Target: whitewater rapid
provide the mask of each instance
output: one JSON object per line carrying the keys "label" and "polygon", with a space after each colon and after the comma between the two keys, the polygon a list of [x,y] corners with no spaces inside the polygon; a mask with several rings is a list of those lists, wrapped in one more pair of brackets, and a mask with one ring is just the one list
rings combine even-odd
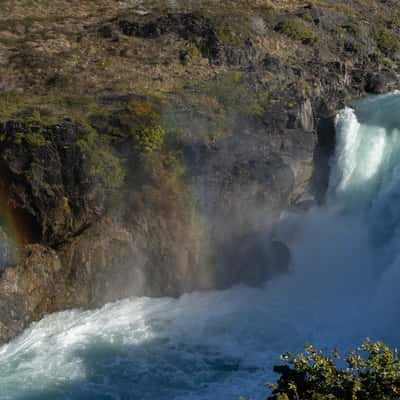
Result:
{"label": "whitewater rapid", "polygon": [[0,348],[0,400],[21,400],[111,399],[128,400],[173,400],[238,399],[240,395],[256,400],[267,398],[264,384],[275,379],[272,369],[283,352],[300,350],[307,341],[323,349],[337,348],[344,351],[358,344],[365,338],[381,339],[398,346],[400,333],[400,257],[400,92],[390,94],[361,101],[337,114],[336,151],[331,161],[331,174],[326,205],[301,214],[282,213],[282,226],[295,233],[290,242],[292,261],[289,274],[268,282],[261,289],[238,286],[228,290],[187,294],[178,299],[131,298],[93,311],[70,311],[52,315],[33,325],[14,341]]}

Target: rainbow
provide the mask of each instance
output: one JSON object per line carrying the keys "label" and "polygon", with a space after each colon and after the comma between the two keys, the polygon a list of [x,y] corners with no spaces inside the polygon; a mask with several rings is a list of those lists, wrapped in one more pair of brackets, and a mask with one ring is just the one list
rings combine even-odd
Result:
{"label": "rainbow", "polygon": [[0,186],[0,269],[2,269],[18,262],[23,248],[31,241],[29,231],[22,215],[18,210],[10,199],[8,188],[4,184]]}

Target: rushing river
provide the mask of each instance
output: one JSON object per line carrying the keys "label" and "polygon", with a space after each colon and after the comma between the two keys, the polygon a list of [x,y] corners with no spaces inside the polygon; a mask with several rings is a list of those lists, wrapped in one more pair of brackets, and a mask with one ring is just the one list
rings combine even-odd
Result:
{"label": "rushing river", "polygon": [[342,351],[359,344],[366,337],[382,339],[397,346],[400,329],[400,92],[356,103],[355,110],[345,109],[337,117],[337,150],[331,161],[331,174],[326,206],[314,208],[303,214],[282,214],[282,232],[291,232],[290,242],[292,261],[290,274],[266,283],[262,288],[235,287],[225,291],[202,292],[185,295],[178,299],[133,298],[109,305],[95,311],[70,311],[52,315],[35,324],[16,340],[0,349],[0,399],[27,400],[95,399],[150,400],[238,399],[240,395],[257,400],[264,399],[268,394],[263,384],[274,379],[272,368],[282,352],[300,350],[306,341],[325,349],[336,347]]}

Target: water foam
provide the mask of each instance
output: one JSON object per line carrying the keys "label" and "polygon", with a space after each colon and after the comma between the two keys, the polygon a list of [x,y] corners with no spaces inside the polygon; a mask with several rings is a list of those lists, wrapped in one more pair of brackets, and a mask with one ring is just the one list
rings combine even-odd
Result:
{"label": "water foam", "polygon": [[264,383],[275,378],[271,370],[281,352],[299,350],[306,341],[326,349],[334,347],[344,350],[358,344],[366,337],[381,338],[396,346],[399,338],[400,264],[399,240],[400,236],[400,131],[400,93],[394,93],[358,103],[354,109],[345,109],[337,116],[337,148],[332,161],[327,206],[314,208],[305,213],[282,218],[293,227],[295,234],[290,243],[293,257],[290,274],[274,280],[257,289],[240,286],[224,291],[214,291],[188,294],[178,299],[160,299],[134,298],[106,306],[97,311],[71,311],[52,315],[35,324],[16,340],[0,349],[0,399],[21,400],[74,399],[141,399],[164,400],[237,399],[241,394],[247,398],[263,399],[267,396]]}

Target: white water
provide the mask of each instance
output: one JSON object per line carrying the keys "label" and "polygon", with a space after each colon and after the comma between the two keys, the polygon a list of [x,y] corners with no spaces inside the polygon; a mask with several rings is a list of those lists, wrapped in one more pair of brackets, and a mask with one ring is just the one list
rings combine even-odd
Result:
{"label": "white water", "polygon": [[336,347],[343,350],[360,343],[365,337],[384,339],[393,345],[398,345],[400,333],[399,305],[400,301],[400,242],[400,120],[400,93],[396,93],[358,103],[356,112],[346,108],[337,118],[337,150],[332,162],[332,171],[326,206],[313,209],[302,215],[283,215],[282,220],[295,235],[290,244],[293,257],[290,274],[270,282],[260,289],[237,287],[224,291],[193,293],[177,299],[158,299],[134,298],[106,306],[100,310],[87,312],[75,311],[52,315],[34,325],[16,340],[0,349],[0,399],[24,400],[83,399],[157,400],[238,399],[239,395],[258,400],[268,396],[263,384],[274,379],[271,369],[282,352],[300,350],[305,341],[325,349]]}

